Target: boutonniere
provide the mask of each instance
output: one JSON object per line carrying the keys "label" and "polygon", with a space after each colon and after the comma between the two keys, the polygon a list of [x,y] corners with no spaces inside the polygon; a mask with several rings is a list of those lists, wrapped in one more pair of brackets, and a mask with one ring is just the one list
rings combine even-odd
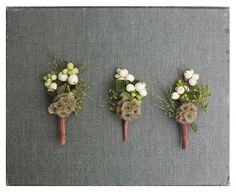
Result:
{"label": "boutonniere", "polygon": [[175,86],[165,90],[164,89],[165,97],[158,95],[156,96],[159,102],[158,107],[165,112],[166,115],[175,119],[180,125],[182,129],[182,149],[186,149],[188,145],[189,133],[189,128],[190,126],[195,133],[197,130],[196,120],[199,114],[199,108],[202,108],[206,113],[208,108],[208,103],[205,102],[206,98],[211,95],[210,89],[209,91],[208,85],[197,85],[199,79],[199,75],[192,70],[186,70],[183,75],[183,79],[176,81]]}
{"label": "boutonniere", "polygon": [[113,87],[109,89],[109,96],[110,100],[111,110],[117,114],[123,121],[124,126],[123,127],[123,140],[126,141],[128,140],[128,132],[129,122],[133,121],[139,117],[141,113],[141,104],[143,99],[147,94],[147,90],[146,85],[145,83],[135,79],[133,75],[128,73],[128,69],[122,69],[118,68],[116,71],[115,76],[115,82]]}
{"label": "boutonniere", "polygon": [[60,142],[63,146],[66,142],[66,126],[65,122],[67,117],[73,113],[77,113],[81,110],[87,88],[88,88],[87,81],[81,78],[79,78],[79,74],[84,71],[84,66],[75,67],[73,63],[59,58],[55,56],[52,56],[52,60],[51,64],[53,67],[49,73],[43,77],[43,79],[48,96],[51,98],[52,102],[48,107],[48,111],[50,114],[54,114],[58,116],[59,120]]}

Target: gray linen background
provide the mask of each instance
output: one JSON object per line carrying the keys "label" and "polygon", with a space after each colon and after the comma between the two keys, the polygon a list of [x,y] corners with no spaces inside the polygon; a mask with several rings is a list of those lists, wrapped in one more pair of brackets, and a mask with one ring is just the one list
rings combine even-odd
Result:
{"label": "gray linen background", "polygon": [[[14,185],[227,185],[229,176],[229,8],[153,8],[7,8],[7,185]],[[212,95],[209,99],[210,106],[208,114],[202,113],[197,121],[199,130],[195,135],[191,130],[189,147],[186,152],[180,149],[180,130],[176,122],[167,117],[153,105],[155,101],[150,97],[158,91],[156,85],[159,80],[167,87],[178,78],[177,65],[183,70],[190,67],[200,74],[200,83],[208,84],[212,90]],[[41,77],[49,71],[49,49],[53,49],[61,57],[87,67],[87,71],[82,76],[88,80],[93,87],[89,92],[85,102],[84,108],[78,116],[71,116],[67,121],[67,145],[61,146],[58,141],[58,129],[56,117],[48,114],[47,109],[49,102]],[[147,82],[149,89],[149,96],[144,99],[141,117],[130,125],[129,140],[127,144],[122,141],[122,129],[121,120],[109,111],[109,106],[107,100],[107,90],[114,80],[113,75],[115,68],[120,65],[125,67],[137,77]]]}

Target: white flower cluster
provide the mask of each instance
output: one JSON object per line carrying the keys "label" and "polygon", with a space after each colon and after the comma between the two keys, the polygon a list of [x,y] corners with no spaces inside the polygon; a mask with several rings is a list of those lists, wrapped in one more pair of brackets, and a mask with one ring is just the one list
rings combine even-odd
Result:
{"label": "white flower cluster", "polygon": [[[185,86],[181,80],[179,80],[176,82],[175,93],[174,91],[171,95],[171,97],[173,100],[177,100],[182,96],[180,95],[184,95],[185,91],[189,91],[189,87],[186,85]],[[199,74],[194,73],[194,71],[192,70],[186,70],[184,73],[184,77],[185,81],[189,82],[185,84],[188,84],[191,86],[195,86],[196,85],[199,78]],[[183,97],[186,97],[186,93],[185,96]]]}
{"label": "white flower cluster", "polygon": [[57,89],[57,83],[51,81],[55,81],[58,77],[58,79],[63,82],[69,81],[67,82],[71,85],[76,85],[78,82],[78,77],[79,76],[75,75],[79,73],[79,69],[78,68],[74,68],[74,64],[72,63],[68,63],[67,66],[67,68],[63,70],[63,71],[58,74],[58,76],[54,74],[49,74],[46,76],[44,76],[45,84],[46,88],[47,86],[48,91],[53,91]]}
{"label": "white flower cluster", "polygon": [[186,82],[187,80],[190,86],[195,86],[196,85],[199,78],[199,74],[194,73],[194,71],[192,70],[186,70],[184,73],[184,77]]}
{"label": "white flower cluster", "polygon": [[134,76],[131,74],[129,74],[127,69],[122,69],[118,68],[116,72],[118,73],[115,74],[115,78],[119,80],[127,80],[131,82],[135,81],[134,80]]}
{"label": "white flower cluster", "polygon": [[142,82],[138,82],[134,84],[132,83],[135,79],[133,75],[128,73],[128,70],[126,69],[122,69],[118,68],[115,75],[115,78],[119,80],[124,80],[132,82],[128,84],[127,83],[126,90],[127,92],[131,93],[132,96],[138,98],[136,99],[141,99],[141,98],[146,96],[147,94],[146,83]]}

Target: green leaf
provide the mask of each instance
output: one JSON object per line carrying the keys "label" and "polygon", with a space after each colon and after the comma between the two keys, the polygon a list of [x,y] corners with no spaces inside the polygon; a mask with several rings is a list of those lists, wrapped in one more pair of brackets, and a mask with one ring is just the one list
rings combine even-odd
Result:
{"label": "green leaf", "polygon": [[135,80],[131,83],[134,85],[139,82],[141,82],[139,80]]}
{"label": "green leaf", "polygon": [[120,94],[123,92],[125,92],[126,84],[127,83],[123,80],[116,80],[116,91]]}
{"label": "green leaf", "polygon": [[51,98],[53,99],[56,95],[56,93],[52,91],[47,91],[47,95]]}
{"label": "green leaf", "polygon": [[61,86],[57,88],[57,94],[61,94],[65,92],[66,90],[66,85],[61,85]]}
{"label": "green leaf", "polygon": [[190,125],[194,133],[196,133],[198,129],[197,130],[197,126],[195,122],[192,122]]}
{"label": "green leaf", "polygon": [[79,72],[78,70],[78,72],[79,74],[87,70],[86,69],[84,66],[82,66],[78,67]]}

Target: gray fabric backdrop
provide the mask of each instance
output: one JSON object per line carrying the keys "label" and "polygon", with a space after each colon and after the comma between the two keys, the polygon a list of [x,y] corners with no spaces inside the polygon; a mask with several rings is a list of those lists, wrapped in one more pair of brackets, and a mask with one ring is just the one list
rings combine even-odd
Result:
{"label": "gray fabric backdrop", "polygon": [[[14,185],[224,185],[228,184],[229,171],[229,8],[156,8],[7,8],[7,185]],[[183,69],[190,67],[200,74],[200,83],[208,84],[212,90],[212,96],[209,100],[210,105],[208,114],[202,113],[197,122],[200,130],[195,134],[191,131],[189,148],[187,152],[180,149],[180,132],[178,124],[167,117],[163,113],[153,106],[154,102],[151,96],[157,92],[156,85],[159,80],[167,86],[178,78],[177,66]],[[82,74],[93,86],[84,104],[84,108],[77,117],[72,116],[68,119],[67,132],[67,145],[61,146],[58,142],[58,130],[56,117],[48,114],[47,109],[49,103],[41,77],[49,71],[49,60],[48,49],[52,49],[63,58],[67,59],[87,67],[87,72]],[[119,65],[126,67],[137,77],[147,82],[149,89],[149,96],[143,101],[142,116],[130,125],[129,143],[122,142],[122,130],[121,121],[113,114],[109,110],[106,93],[113,80],[114,69]]]}

